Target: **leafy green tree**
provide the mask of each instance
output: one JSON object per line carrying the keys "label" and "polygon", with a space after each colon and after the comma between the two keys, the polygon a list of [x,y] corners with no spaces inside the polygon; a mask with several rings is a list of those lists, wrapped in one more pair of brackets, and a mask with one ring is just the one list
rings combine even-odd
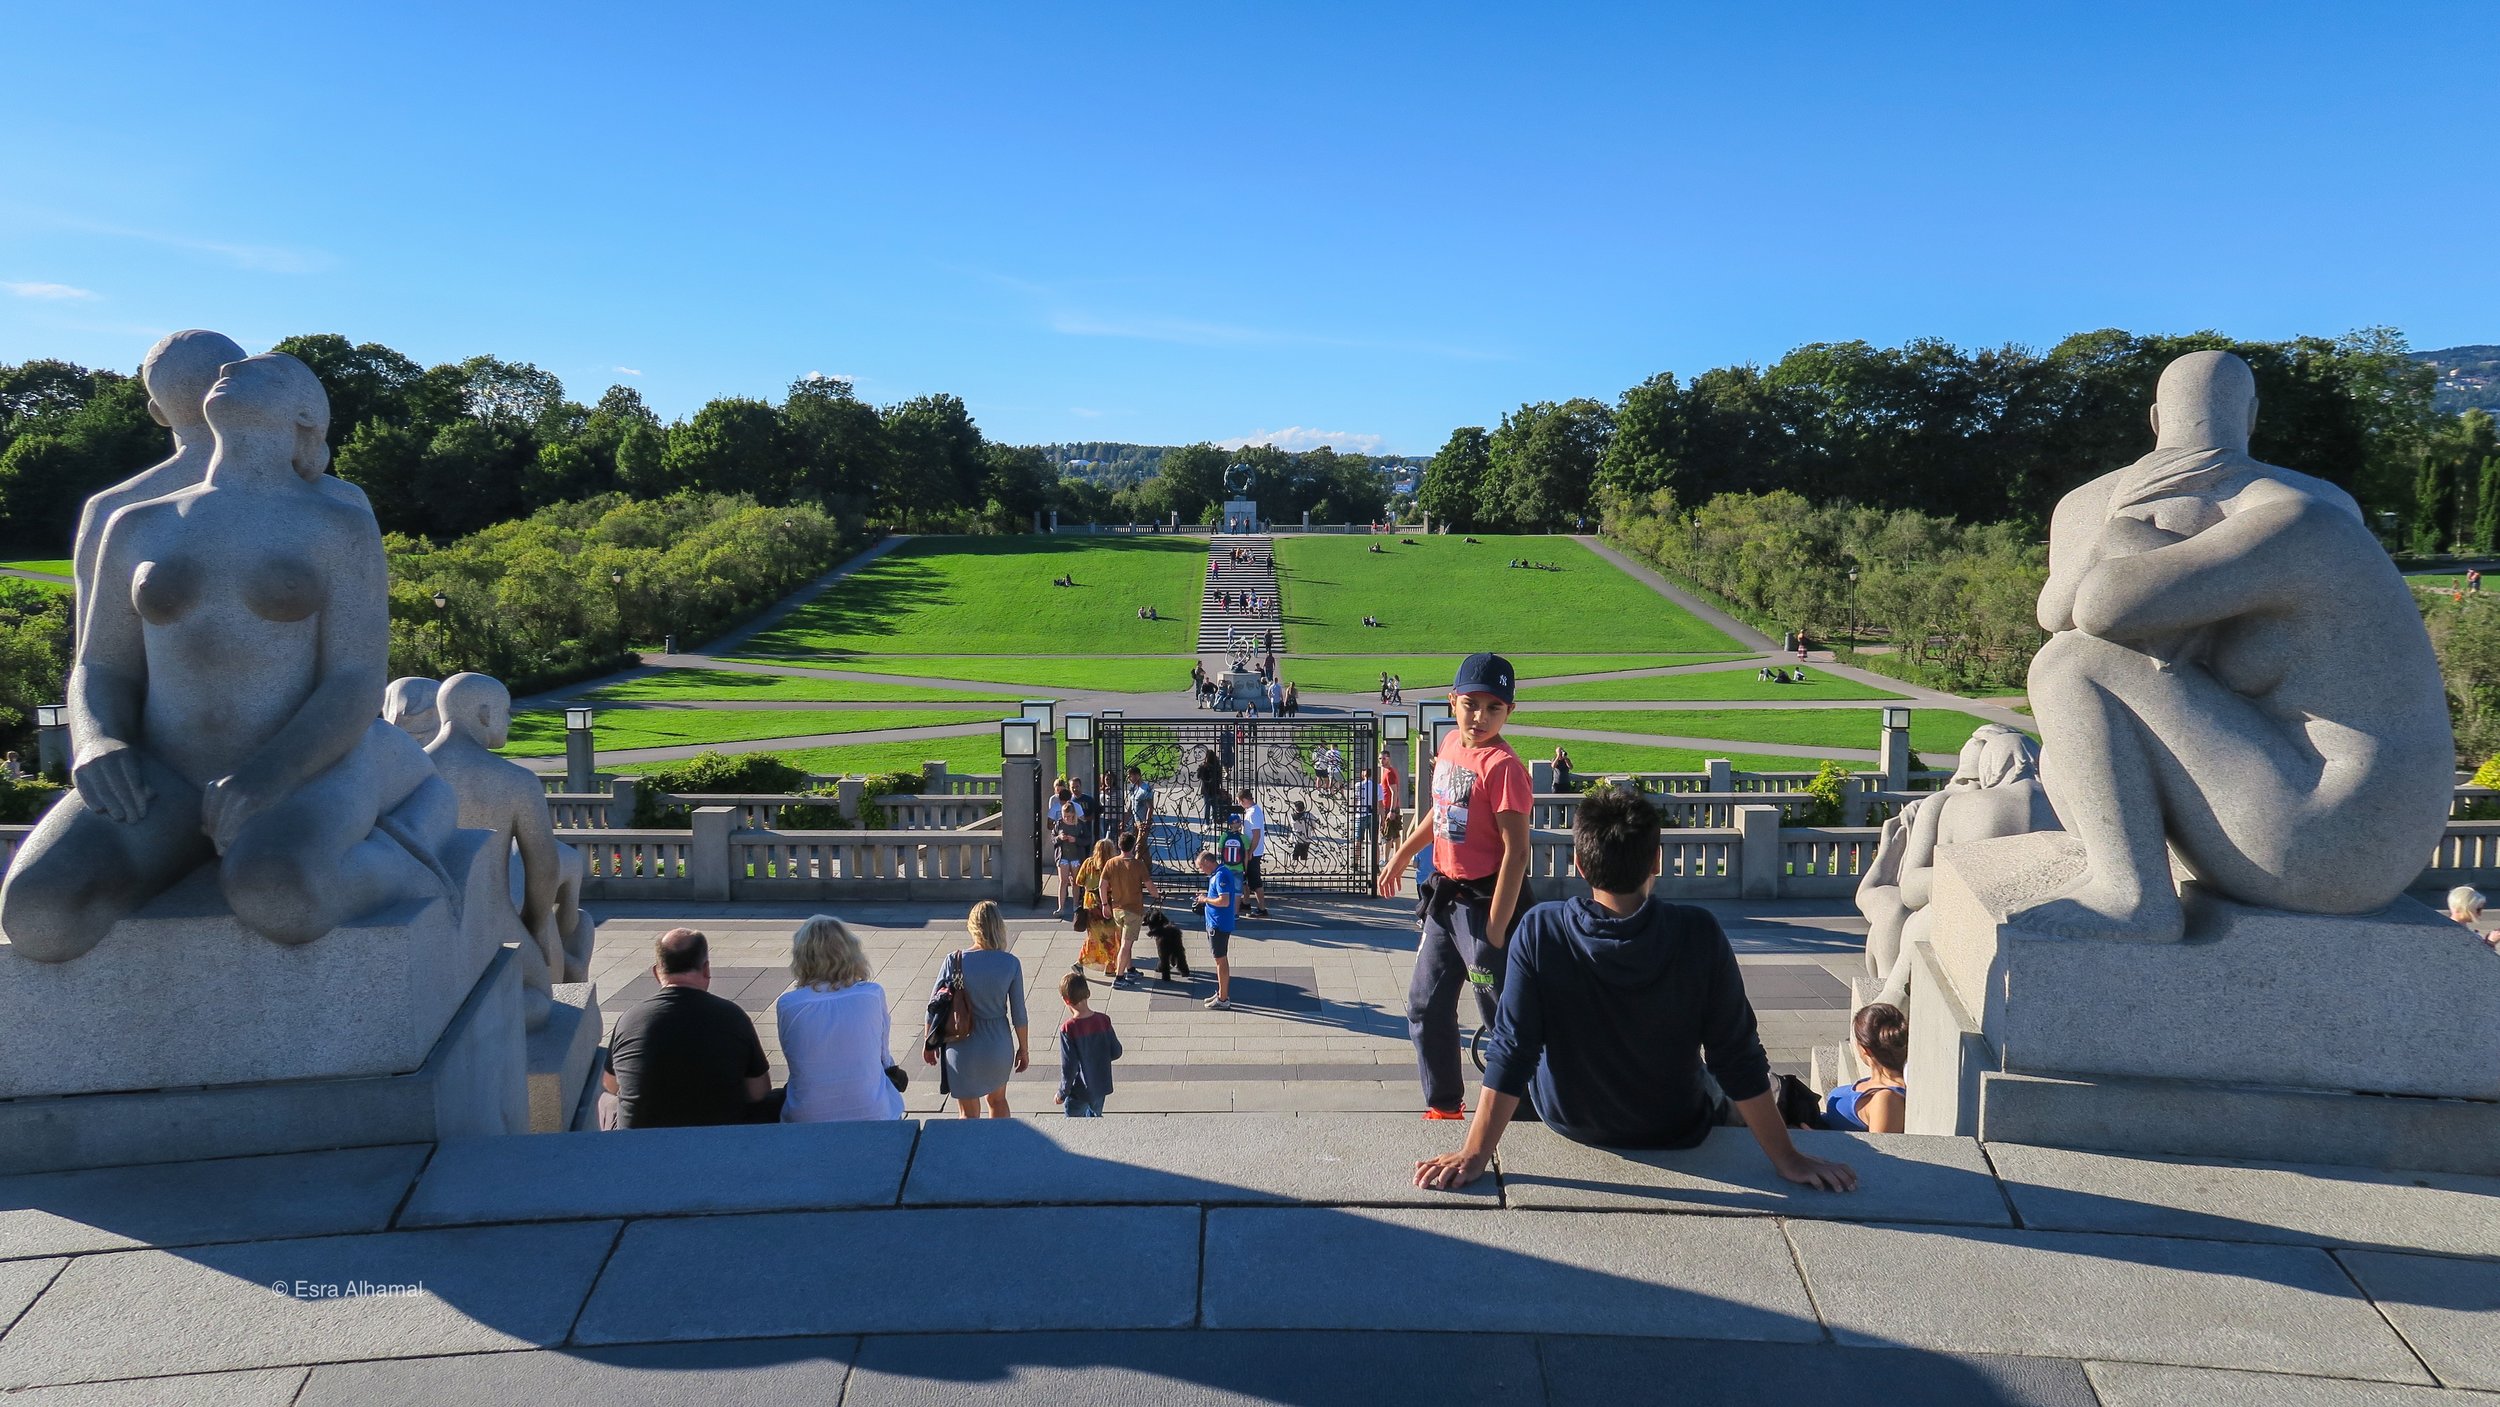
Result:
{"label": "leafy green tree", "polygon": [[162,460],[171,451],[170,435],[147,414],[145,390],[135,378],[97,373],[88,396],[73,409],[61,410],[57,402],[28,418],[31,428],[17,435],[0,454],[0,521],[6,524],[7,541],[26,551],[65,556],[85,498]]}
{"label": "leafy green tree", "polygon": [[1417,488],[1417,506],[1435,520],[1462,531],[1477,527],[1490,469],[1489,437],[1482,427],[1461,427],[1453,432],[1429,462]]}
{"label": "leafy green tree", "polygon": [[661,466],[667,483],[706,493],[744,493],[766,503],[788,502],[797,466],[778,410],[767,402],[745,398],[718,398],[704,405],[691,419],[670,427]]}
{"label": "leafy green tree", "polygon": [[986,472],[982,436],[960,397],[944,394],[925,395],[886,409],[882,416],[891,450],[888,471],[875,501],[880,515],[895,523],[910,523],[926,517],[932,510],[975,503]]}
{"label": "leafy green tree", "polygon": [[1560,403],[1547,402],[1525,405],[1505,418],[1489,438],[1490,466],[1485,498],[1498,502],[1502,521],[1522,529],[1568,527],[1587,510],[1596,470],[1614,430],[1611,410],[1602,403],[1584,397]]}
{"label": "leafy green tree", "polygon": [[1685,456],[1683,396],[1675,375],[1662,372],[1623,392],[1615,411],[1615,430],[1600,461],[1595,485],[1600,489],[1633,498],[1676,487]]}
{"label": "leafy green tree", "polygon": [[892,451],[880,412],[855,396],[850,381],[813,375],[794,381],[781,410],[797,465],[794,492],[826,506],[863,514],[876,500],[878,488],[887,473]]}
{"label": "leafy green tree", "polygon": [[380,343],[352,343],[344,336],[326,333],[285,338],[271,349],[299,358],[320,378],[331,402],[329,440],[334,452],[343,447],[355,429],[371,419],[406,425],[413,417],[408,395],[425,370],[412,359]]}

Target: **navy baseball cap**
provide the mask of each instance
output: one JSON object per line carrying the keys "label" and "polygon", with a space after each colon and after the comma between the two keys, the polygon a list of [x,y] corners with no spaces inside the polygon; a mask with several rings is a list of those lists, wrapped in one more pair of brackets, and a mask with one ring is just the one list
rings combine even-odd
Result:
{"label": "navy baseball cap", "polygon": [[1514,702],[1514,671],[1509,661],[1499,655],[1488,653],[1477,653],[1466,658],[1459,668],[1451,690],[1452,694],[1487,693],[1495,695],[1507,704]]}

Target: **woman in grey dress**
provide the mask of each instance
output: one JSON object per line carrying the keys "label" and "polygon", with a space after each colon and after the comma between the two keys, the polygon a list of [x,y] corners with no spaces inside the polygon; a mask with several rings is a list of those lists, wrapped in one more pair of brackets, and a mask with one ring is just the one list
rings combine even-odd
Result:
{"label": "woman in grey dress", "polygon": [[980,1118],[985,1099],[991,1118],[1010,1116],[1005,1087],[1011,1074],[1023,1072],[1029,1065],[1028,1026],[1023,973],[1020,961],[1008,950],[1008,933],[997,903],[985,900],[973,907],[966,923],[973,942],[963,953],[963,972],[976,1023],[970,1037],[943,1048],[945,1086],[967,1118]]}

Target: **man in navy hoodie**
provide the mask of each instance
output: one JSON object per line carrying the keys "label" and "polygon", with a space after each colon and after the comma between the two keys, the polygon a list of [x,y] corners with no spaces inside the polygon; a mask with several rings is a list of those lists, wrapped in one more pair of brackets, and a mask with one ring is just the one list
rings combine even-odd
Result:
{"label": "man in navy hoodie", "polygon": [[1616,1148],[1671,1149],[1697,1146],[1714,1126],[1743,1121],[1783,1179],[1835,1191],[1854,1190],[1856,1177],[1848,1165],[1810,1157],[1794,1147],[1777,1107],[1767,1059],[1732,949],[1714,916],[1704,909],[1661,902],[1650,894],[1659,865],[1659,820],[1655,807],[1636,793],[1598,786],[1583,795],[1574,827],[1576,865],[1593,895],[1538,905],[1521,918],[1509,944],[1508,971],[1487,1048],[1483,1094],[1462,1150],[1418,1162],[1414,1181],[1423,1188],[1456,1188],[1481,1177],[1522,1097],[1533,1090],[1536,1113],[1553,1131],[1579,1142]]}

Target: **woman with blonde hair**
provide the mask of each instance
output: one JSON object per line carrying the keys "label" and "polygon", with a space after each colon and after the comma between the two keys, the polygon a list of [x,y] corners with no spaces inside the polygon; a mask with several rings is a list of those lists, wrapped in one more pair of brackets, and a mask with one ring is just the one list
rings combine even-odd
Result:
{"label": "woman with blonde hair", "polygon": [[941,1064],[941,1090],[958,1101],[963,1118],[980,1118],[985,1101],[990,1117],[1005,1118],[1010,1114],[1006,1093],[1008,1078],[1029,1066],[1028,1026],[1024,979],[1020,961],[1008,949],[1011,940],[998,904],[987,899],[975,905],[966,919],[973,946],[953,953],[939,977],[937,995],[942,995],[949,980],[961,979],[975,1018],[973,1033],[963,1039],[924,1052],[924,1061]]}
{"label": "woman with blonde hair", "polygon": [[774,1010],[788,1071],[781,1118],[785,1123],[901,1118],[905,1109],[890,1052],[890,1013],[884,988],[870,977],[870,965],[856,934],[838,918],[819,914],[807,920],[792,937],[792,986],[777,999]]}
{"label": "woman with blonde hair", "polygon": [[1077,971],[1089,966],[1101,968],[1107,976],[1116,976],[1114,970],[1120,932],[1101,896],[1103,871],[1118,854],[1117,846],[1108,837],[1095,840],[1091,853],[1077,872],[1080,901],[1079,913],[1086,935],[1076,965]]}

